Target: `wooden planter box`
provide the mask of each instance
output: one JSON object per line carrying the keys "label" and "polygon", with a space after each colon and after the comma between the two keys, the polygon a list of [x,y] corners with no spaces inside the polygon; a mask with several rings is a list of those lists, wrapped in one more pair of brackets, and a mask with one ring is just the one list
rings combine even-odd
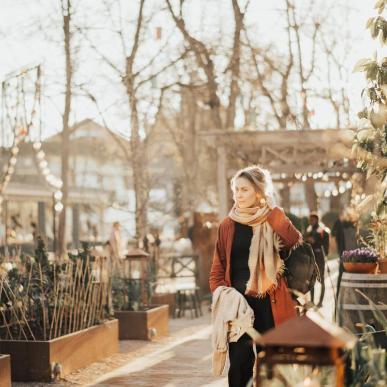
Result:
{"label": "wooden planter box", "polygon": [[119,351],[118,332],[118,320],[111,320],[97,326],[92,327],[48,341],[32,341],[0,340],[0,353],[11,354],[12,372],[12,381],[29,381],[50,382],[52,379],[52,366],[56,363],[61,364],[61,372],[60,376],[65,376],[75,370],[86,366],[93,362],[98,361]]}
{"label": "wooden planter box", "polygon": [[169,307],[169,315],[172,317],[174,314],[175,309],[176,305],[176,293],[156,293],[152,295],[152,304],[161,305],[166,303]]}
{"label": "wooden planter box", "polygon": [[11,365],[10,356],[8,355],[0,355],[0,387],[11,387]]}
{"label": "wooden planter box", "polygon": [[138,311],[117,311],[114,315],[119,321],[119,339],[122,340],[132,339],[147,340],[151,340],[168,334],[169,306],[167,305],[150,305],[146,309]]}

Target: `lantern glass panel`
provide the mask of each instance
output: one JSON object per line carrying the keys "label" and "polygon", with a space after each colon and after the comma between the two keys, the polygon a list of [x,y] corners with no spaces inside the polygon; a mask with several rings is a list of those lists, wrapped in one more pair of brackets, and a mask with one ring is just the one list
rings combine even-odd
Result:
{"label": "lantern glass panel", "polygon": [[140,279],[144,279],[144,275],[147,274],[143,272],[144,270],[144,264],[141,259],[135,260],[131,259],[133,260],[126,260],[125,263],[126,267],[125,276],[128,279],[133,279],[137,280]]}
{"label": "lantern glass panel", "polygon": [[116,263],[116,267],[114,271],[114,275],[112,288],[113,294],[113,304],[115,310],[123,310],[136,311],[142,309],[144,306],[149,304],[150,293],[149,270],[149,263],[147,257],[130,257],[122,260]]}
{"label": "lantern glass panel", "polygon": [[265,387],[281,387],[285,386],[298,387],[315,387],[332,386],[336,385],[336,366],[318,366],[294,364],[276,364],[272,365],[264,364],[260,368],[260,386]]}

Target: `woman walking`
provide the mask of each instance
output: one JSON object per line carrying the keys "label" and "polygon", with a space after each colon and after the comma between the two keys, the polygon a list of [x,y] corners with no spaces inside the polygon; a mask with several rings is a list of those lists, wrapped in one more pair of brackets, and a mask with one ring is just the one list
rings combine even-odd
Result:
{"label": "woman walking", "polygon": [[[209,281],[212,293],[219,286],[225,286],[232,287],[243,294],[255,314],[254,327],[258,332],[263,333],[286,320],[296,315],[295,303],[292,299],[283,276],[284,264],[280,256],[280,250],[289,250],[302,241],[301,235],[279,207],[274,206],[273,187],[272,180],[269,172],[257,166],[251,166],[237,172],[231,180],[231,186],[234,197],[234,205],[229,214],[220,224],[218,234]],[[229,354],[230,366],[228,377],[230,387],[245,387],[252,376],[255,357],[248,335],[244,334],[236,343],[229,343]]]}

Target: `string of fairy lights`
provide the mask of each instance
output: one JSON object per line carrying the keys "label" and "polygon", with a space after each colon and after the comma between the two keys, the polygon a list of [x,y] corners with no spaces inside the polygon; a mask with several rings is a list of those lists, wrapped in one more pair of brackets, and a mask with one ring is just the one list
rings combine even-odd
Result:
{"label": "string of fairy lights", "polygon": [[335,197],[345,193],[352,188],[352,182],[349,180],[350,178],[349,174],[345,172],[324,172],[320,171],[314,173],[310,172],[302,174],[300,173],[295,173],[294,175],[295,179],[301,182],[305,182],[310,179],[317,182],[319,181],[327,183],[333,179],[338,179],[338,186],[332,189],[325,189],[323,195],[324,197],[328,198],[332,196]]}
{"label": "string of fairy lights", "polygon": [[[1,127],[3,135],[3,146],[5,146],[5,135],[7,128],[11,130],[13,139],[11,147],[10,157],[3,169],[3,174],[0,180],[0,214],[2,210],[5,190],[10,181],[15,171],[15,167],[21,144],[26,141],[27,135],[31,140],[33,129],[39,133],[39,140],[33,141],[33,147],[39,171],[47,183],[53,191],[54,203],[54,208],[56,212],[60,212],[64,209],[62,201],[63,195],[61,189],[63,185],[62,180],[54,175],[50,170],[45,152],[42,148],[41,135],[41,122],[40,118],[41,100],[41,69],[39,65],[29,69],[26,69],[2,82],[2,116]],[[25,88],[25,83],[27,78],[35,78],[34,87],[34,95],[29,115],[27,112],[28,103]],[[13,97],[14,97],[11,106],[9,101]]]}
{"label": "string of fairy lights", "polygon": [[[333,188],[324,188],[322,196],[326,198],[335,197],[343,194],[352,189],[353,185],[351,181],[351,176],[348,172],[332,171],[323,170],[325,171],[303,172],[305,173],[298,172],[289,174],[285,173],[281,173],[273,174],[273,180],[282,181],[286,181],[289,188],[298,183],[305,183],[309,181],[325,183],[330,183],[337,181]],[[329,167],[342,166],[348,167],[350,161],[345,158],[341,161],[332,161]]]}

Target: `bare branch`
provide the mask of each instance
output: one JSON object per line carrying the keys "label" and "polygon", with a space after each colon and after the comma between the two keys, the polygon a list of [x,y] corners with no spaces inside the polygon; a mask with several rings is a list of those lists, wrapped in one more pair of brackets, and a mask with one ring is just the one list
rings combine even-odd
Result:
{"label": "bare branch", "polygon": [[215,127],[222,128],[222,122],[220,112],[220,100],[217,94],[218,86],[216,80],[214,64],[207,48],[204,43],[193,37],[186,28],[184,20],[182,17],[182,9],[183,1],[180,2],[180,11],[178,17],[174,12],[170,0],[165,0],[171,15],[176,25],[182,34],[185,40],[189,45],[194,54],[198,64],[202,68],[206,75],[208,83],[209,99],[208,104],[211,109],[213,123]]}
{"label": "bare branch", "polygon": [[180,56],[171,62],[167,64],[158,71],[155,73],[150,75],[149,77],[138,82],[135,88],[135,90],[137,90],[144,84],[154,79],[159,75],[169,68],[173,66],[177,63],[184,58],[188,51],[184,51]]}
{"label": "bare branch", "polygon": [[107,64],[121,77],[122,77],[122,71],[106,56],[102,53],[100,51],[96,45],[92,42],[88,36],[84,33],[84,29],[77,26],[76,25],[76,30],[86,39],[92,49],[100,56],[103,61]]}

